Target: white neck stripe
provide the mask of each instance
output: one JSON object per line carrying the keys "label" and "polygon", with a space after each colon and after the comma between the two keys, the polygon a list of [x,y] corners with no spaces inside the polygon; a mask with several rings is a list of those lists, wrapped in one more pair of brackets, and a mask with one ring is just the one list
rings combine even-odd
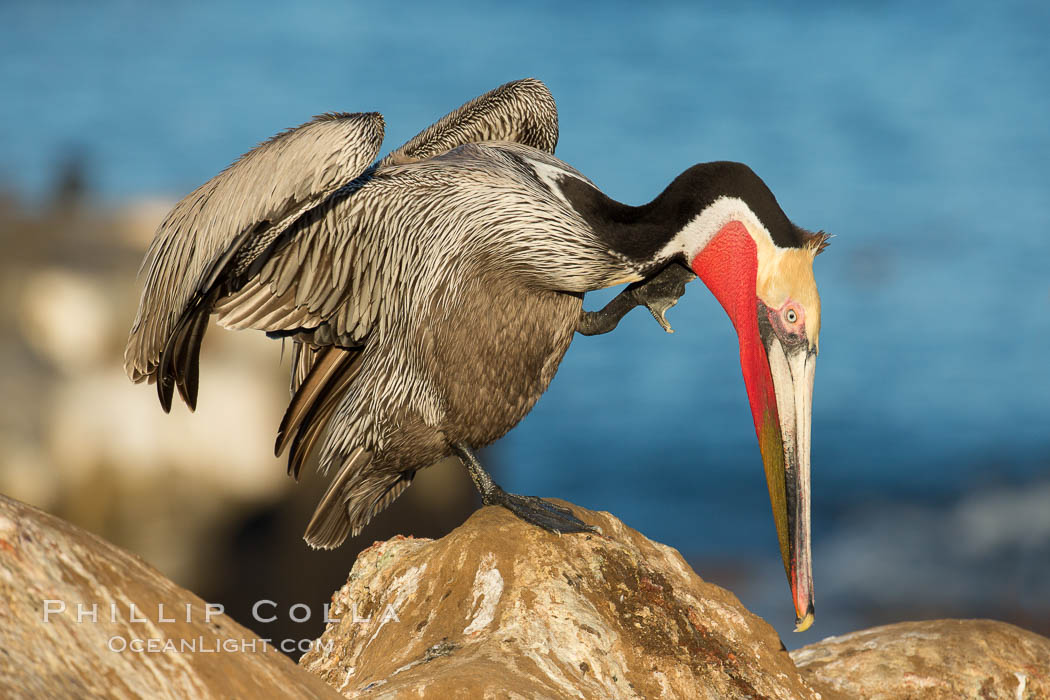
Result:
{"label": "white neck stripe", "polygon": [[772,236],[744,201],[739,198],[723,196],[717,199],[689,222],[656,254],[657,259],[665,260],[678,254],[684,255],[687,261],[691,261],[725,225],[735,220],[743,222],[752,235],[765,235],[773,245]]}

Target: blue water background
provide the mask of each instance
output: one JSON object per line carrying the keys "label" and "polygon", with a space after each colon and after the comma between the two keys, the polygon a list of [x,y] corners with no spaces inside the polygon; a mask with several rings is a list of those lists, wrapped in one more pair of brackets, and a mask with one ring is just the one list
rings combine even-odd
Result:
{"label": "blue water background", "polygon": [[[47,191],[56,161],[72,146],[90,157],[92,185],[112,203],[153,194],[181,196],[263,138],[325,110],[380,110],[386,117],[389,149],[467,99],[519,76],[543,78],[558,101],[561,123],[559,154],[619,201],[641,204],[692,163],[721,159],[746,161],[765,179],[795,223],[837,235],[815,266],[824,309],[813,421],[813,508],[818,588],[822,579],[821,550],[857,509],[872,503],[951,504],[978,489],[1041,483],[1050,476],[1050,274],[1050,4],[1042,2],[707,4],[533,2],[525,4],[184,2],[174,6],[111,1],[91,3],[5,3],[0,10],[0,181],[32,198]],[[508,489],[547,495],[614,512],[631,525],[698,558],[749,557],[779,565],[760,460],[741,379],[733,330],[715,300],[696,282],[669,317],[677,333],[665,335],[647,314],[636,310],[614,334],[576,340],[549,391],[523,423],[490,452]],[[776,581],[780,618],[788,602],[783,579]],[[605,292],[586,302],[593,309],[611,296]]]}

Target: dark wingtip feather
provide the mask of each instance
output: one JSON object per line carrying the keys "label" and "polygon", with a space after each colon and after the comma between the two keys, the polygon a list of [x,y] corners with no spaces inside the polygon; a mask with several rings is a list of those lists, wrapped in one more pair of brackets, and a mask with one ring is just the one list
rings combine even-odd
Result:
{"label": "dark wingtip feather", "polygon": [[289,440],[298,430],[303,421],[307,418],[319,396],[327,387],[327,374],[331,369],[332,361],[340,359],[337,355],[333,355],[334,349],[330,347],[326,347],[319,352],[311,369],[294,395],[285,412],[278,430],[275,445],[275,456],[280,456],[287,446]]}
{"label": "dark wingtip feather", "polygon": [[310,413],[305,422],[299,427],[293,440],[289,456],[288,472],[298,483],[302,469],[322,434],[338,402],[338,396],[329,391],[329,396],[319,405],[315,405],[311,408]]}
{"label": "dark wingtip feather", "polygon": [[158,396],[161,406],[165,413],[170,413],[174,389],[174,371],[172,367],[172,344],[170,339],[160,356],[158,365],[155,371],[156,383]]}
{"label": "dark wingtip feather", "polygon": [[[296,437],[293,441],[289,456],[289,460],[287,468],[289,474],[296,482],[300,482],[300,475],[303,467],[310,453],[310,449],[303,449],[304,446],[302,438],[304,431],[304,427],[297,431]],[[313,446],[311,440],[309,446]]]}
{"label": "dark wingtip feather", "polygon": [[286,448],[291,434],[289,427],[286,423],[288,422],[288,412],[291,407],[290,405],[285,414],[278,429],[274,446],[274,456],[279,458]]}
{"label": "dark wingtip feather", "polygon": [[300,385],[287,409],[280,425],[275,443],[275,454],[279,457],[291,439],[291,448],[288,465],[288,473],[298,481],[301,470],[339,404],[345,390],[356,375],[360,367],[360,351],[329,347],[319,352],[310,371]]}
{"label": "dark wingtip feather", "polygon": [[210,315],[210,299],[206,299],[182,317],[162,350],[155,373],[158,395],[162,407],[166,413],[170,412],[175,389],[192,412],[196,409],[199,384],[199,358],[201,345]]}
{"label": "dark wingtip feather", "polygon": [[341,377],[335,377],[326,384],[325,392],[311,408],[309,414],[297,430],[291,449],[288,468],[291,475],[298,483],[302,468],[326,429],[353,374],[346,373]]}
{"label": "dark wingtip feather", "polygon": [[165,413],[170,413],[172,404],[173,390],[173,383],[169,377],[165,375],[160,375],[156,383],[158,396],[161,406]]}
{"label": "dark wingtip feather", "polygon": [[199,359],[201,346],[210,314],[206,304],[197,310],[187,326],[185,331],[180,334],[178,350],[176,356],[175,376],[176,384],[180,395],[191,411],[195,411],[197,403],[199,384]]}

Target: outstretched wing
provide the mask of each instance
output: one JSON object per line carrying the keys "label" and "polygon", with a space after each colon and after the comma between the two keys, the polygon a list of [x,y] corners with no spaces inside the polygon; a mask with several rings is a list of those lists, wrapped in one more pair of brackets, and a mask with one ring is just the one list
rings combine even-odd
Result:
{"label": "outstretched wing", "polygon": [[[399,286],[389,277],[403,272],[390,248],[390,236],[374,236],[377,228],[392,226],[390,218],[398,202],[379,199],[361,203],[336,200],[300,219],[280,242],[253,266],[251,278],[215,304],[219,324],[231,329],[255,329],[277,334],[296,334],[297,340],[319,345],[335,344],[352,347],[360,344],[376,324],[383,324],[381,305],[383,292]],[[475,99],[439,120],[381,161],[374,171],[381,174],[386,166],[409,163],[439,155],[464,143],[494,140],[515,141],[553,152],[557,139],[557,113],[549,90],[538,80],[526,79],[508,83]],[[302,353],[293,372],[293,392],[312,365],[312,353]],[[365,205],[373,211],[360,211]]]}
{"label": "outstretched wing", "polygon": [[467,143],[490,141],[513,141],[553,154],[558,140],[558,120],[556,104],[547,87],[537,79],[527,78],[505,84],[465,104],[436,122],[384,158],[379,167],[417,161],[435,156]]}
{"label": "outstretched wing", "polygon": [[162,223],[144,260],[145,282],[140,304],[125,352],[125,369],[134,381],[157,381],[161,402],[168,410],[174,384],[192,409],[196,398],[196,362],[211,303],[229,290],[221,288],[232,279],[246,274],[274,241],[305,213],[327,200],[336,191],[362,174],[377,157],[383,138],[384,121],[379,113],[327,113],[265,141],[179,202]]}
{"label": "outstretched wing", "polygon": [[[337,417],[336,404],[360,370],[360,354],[349,347],[364,341],[374,326],[382,323],[389,307],[381,303],[382,294],[401,287],[393,277],[406,271],[404,266],[388,262],[391,251],[378,249],[365,225],[383,226],[389,223],[379,216],[350,215],[350,203],[320,209],[312,222],[303,221],[287,246],[273,252],[257,275],[239,293],[218,302],[219,323],[232,328],[259,328],[271,332],[298,331],[292,382],[294,395],[279,431],[276,453],[290,445],[289,472],[297,476],[309,453],[319,445],[325,429],[353,434],[351,426],[329,426]],[[557,108],[550,93],[540,80],[527,79],[505,84],[450,113],[381,160],[376,170],[432,158],[468,142],[513,141],[553,154],[558,138]],[[361,446],[345,445],[346,453],[322,455],[322,463],[336,470],[333,482],[313,517],[306,537],[311,546],[336,547],[350,534],[355,535],[411,483],[411,475],[372,474],[366,467],[372,456]],[[328,452],[341,447],[328,443]]]}

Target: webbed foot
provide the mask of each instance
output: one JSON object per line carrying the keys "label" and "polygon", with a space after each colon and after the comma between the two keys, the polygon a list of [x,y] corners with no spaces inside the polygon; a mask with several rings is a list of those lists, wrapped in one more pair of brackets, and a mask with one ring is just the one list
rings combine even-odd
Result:
{"label": "webbed foot", "polygon": [[588,525],[574,516],[570,510],[534,496],[523,496],[506,492],[493,481],[490,475],[486,472],[469,447],[460,443],[452,447],[467,468],[479,492],[485,505],[499,505],[506,508],[523,520],[548,531],[559,534],[578,532],[599,532],[598,528]]}
{"label": "webbed foot", "polygon": [[559,534],[578,532],[597,532],[597,528],[587,524],[575,517],[570,510],[535,496],[523,496],[506,492],[496,485],[494,491],[483,495],[483,504],[488,505],[502,505],[523,520],[551,532]]}

